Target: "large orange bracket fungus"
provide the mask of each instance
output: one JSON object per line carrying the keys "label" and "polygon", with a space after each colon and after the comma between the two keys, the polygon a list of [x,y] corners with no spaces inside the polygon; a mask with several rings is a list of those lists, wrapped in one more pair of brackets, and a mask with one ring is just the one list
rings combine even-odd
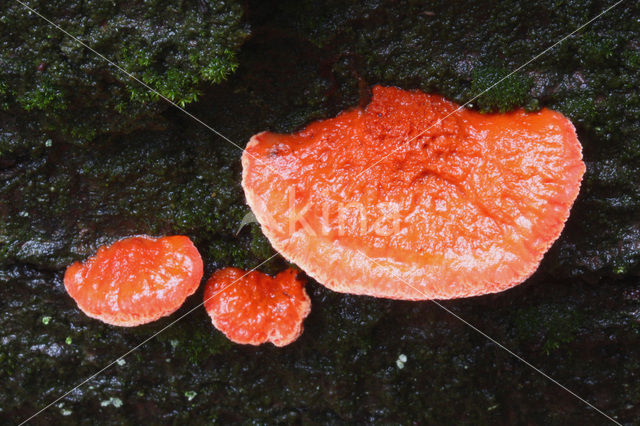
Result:
{"label": "large orange bracket fungus", "polygon": [[67,291],[83,312],[89,316],[110,324],[120,326],[133,326],[151,322],[176,311],[189,295],[193,294],[199,285],[203,274],[203,263],[198,251],[187,236],[175,236],[156,238],[145,236],[135,236],[117,241],[111,245],[99,248],[96,254],[82,263],[76,262],[67,268],[64,278],[64,284]]}
{"label": "large orange bracket fungus", "polygon": [[298,271],[290,268],[272,277],[257,271],[245,272],[236,268],[225,268],[215,272],[207,282],[204,295],[205,307],[212,320],[214,326],[221,331],[231,340],[237,343],[255,345],[270,342],[277,346],[284,346],[296,340],[303,332],[303,320],[310,313],[311,302],[304,289],[304,281],[297,278]]}
{"label": "large orange bracket fungus", "polygon": [[399,299],[445,299],[499,292],[521,283],[535,271],[546,251],[559,236],[578,192],[585,167],[574,127],[562,114],[546,109],[531,114],[521,110],[505,114],[482,114],[461,108],[439,96],[389,87],[375,86],[371,103],[365,109],[357,108],[342,113],[335,118],[316,122],[291,136],[264,132],[252,137],[243,154],[243,186],[248,203],[269,240],[278,251],[324,285],[336,291]]}

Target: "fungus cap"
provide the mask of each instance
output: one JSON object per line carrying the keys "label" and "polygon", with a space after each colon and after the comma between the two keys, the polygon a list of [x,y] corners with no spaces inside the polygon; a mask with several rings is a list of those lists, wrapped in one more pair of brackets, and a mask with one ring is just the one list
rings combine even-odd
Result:
{"label": "fungus cap", "polygon": [[187,236],[174,236],[158,238],[147,236],[136,236],[119,240],[108,246],[100,247],[95,255],[83,262],[76,262],[67,268],[64,279],[65,289],[85,314],[109,324],[120,326],[134,326],[154,321],[175,311],[181,306],[187,297],[195,292],[203,276],[203,264],[199,252]]}
{"label": "fungus cap", "polygon": [[519,110],[504,114],[482,114],[461,108],[439,96],[389,87],[375,86],[371,103],[365,109],[355,108],[330,119],[316,122],[291,135],[263,132],[252,137],[242,155],[243,186],[248,203],[270,242],[281,254],[324,285],[336,291],[398,299],[445,299],[499,292],[521,283],[535,271],[546,251],[559,236],[578,192],[585,167],[574,127],[564,115],[547,109],[532,113]]}
{"label": "fungus cap", "polygon": [[206,310],[212,320],[213,325],[235,343],[257,345],[270,342],[277,346],[284,346],[294,341],[302,334],[304,318],[310,313],[311,302],[304,288],[304,281],[297,278],[299,272],[291,267],[273,277],[257,271],[245,272],[236,268],[225,268],[215,272],[206,283],[204,297]]}

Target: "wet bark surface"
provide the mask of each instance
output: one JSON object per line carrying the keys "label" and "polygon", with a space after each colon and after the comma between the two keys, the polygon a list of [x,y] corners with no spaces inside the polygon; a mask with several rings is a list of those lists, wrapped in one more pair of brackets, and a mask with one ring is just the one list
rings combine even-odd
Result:
{"label": "wet bark surface", "polygon": [[[61,277],[67,264],[92,254],[98,246],[130,234],[186,234],[192,238],[205,258],[206,276],[219,267],[253,268],[275,253],[254,223],[235,233],[248,211],[240,185],[240,150],[175,109],[162,109],[163,129],[151,127],[118,134],[102,134],[86,144],[39,127],[37,114],[22,115],[12,108],[0,114],[0,264],[0,418],[8,422],[25,419],[157,332],[161,333],[35,418],[35,424],[243,421],[297,423],[370,422],[492,424],[602,424],[606,418],[432,302],[402,302],[333,293],[312,281],[307,286],[313,306],[300,339],[286,348],[236,346],[213,328],[202,306],[202,287],[175,315],[137,328],[113,328],[83,315],[64,291]],[[638,176],[640,172],[640,78],[639,9],[633,2],[623,2],[618,8],[476,100],[472,107],[485,111],[548,107],[565,113],[575,123],[587,166],[583,187],[564,231],[531,279],[511,290],[495,295],[442,302],[444,306],[623,424],[635,424],[640,416],[640,237]],[[202,86],[202,96],[188,110],[241,146],[258,130],[291,131],[367,100],[373,83],[439,93],[462,104],[612,3],[582,0],[559,3],[503,2],[343,2],[247,2],[243,17],[253,33],[238,52],[238,70],[219,86]],[[278,256],[259,269],[272,273],[284,269],[287,263]],[[194,308],[192,312],[166,330],[162,329]]]}

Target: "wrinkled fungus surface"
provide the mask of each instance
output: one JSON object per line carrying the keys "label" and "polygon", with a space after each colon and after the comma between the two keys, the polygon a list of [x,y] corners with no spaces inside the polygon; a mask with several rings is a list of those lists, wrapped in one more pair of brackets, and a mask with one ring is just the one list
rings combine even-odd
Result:
{"label": "wrinkled fungus surface", "polygon": [[203,264],[199,252],[187,236],[175,236],[156,238],[145,236],[137,236],[120,240],[109,246],[101,247],[96,254],[82,263],[76,262],[67,268],[64,279],[65,288],[81,310],[89,316],[110,324],[120,326],[133,326],[151,322],[176,311],[183,303],[187,297],[195,292],[203,276]]}
{"label": "wrinkled fungus surface", "polygon": [[248,202],[273,247],[324,285],[336,291],[399,299],[446,299],[498,292],[521,283],[535,271],[545,252],[559,236],[578,192],[585,167],[574,127],[562,114],[546,109],[531,114],[520,110],[509,113],[486,115],[463,109],[439,96],[389,87],[375,86],[371,103],[366,107],[349,110],[332,119],[316,122],[291,136],[266,132],[253,136],[243,154],[243,188]]}
{"label": "wrinkled fungus surface", "polygon": [[207,282],[204,295],[205,307],[215,327],[236,343],[256,345],[269,342],[277,346],[284,346],[296,340],[303,332],[303,320],[310,313],[311,302],[304,288],[305,282],[297,278],[299,271],[290,268],[273,277],[257,271],[245,272],[236,268],[225,268],[215,272]]}

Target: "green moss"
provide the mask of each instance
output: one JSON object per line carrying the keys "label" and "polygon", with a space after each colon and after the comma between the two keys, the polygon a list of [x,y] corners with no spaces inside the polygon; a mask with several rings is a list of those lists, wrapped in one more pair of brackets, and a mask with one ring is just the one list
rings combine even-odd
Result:
{"label": "green moss", "polygon": [[[238,67],[235,53],[248,34],[247,28],[241,21],[242,10],[238,3],[218,1],[177,3],[164,0],[156,0],[139,3],[100,0],[65,2],[33,1],[29,5],[167,98],[183,107],[196,101],[205,83],[220,83]],[[20,110],[39,112],[34,116],[49,132],[70,136],[78,142],[89,141],[101,134],[126,133],[139,129],[163,126],[162,113],[168,106],[158,100],[158,96],[74,41],[16,2],[4,2],[0,8],[0,45],[0,60],[4,65],[0,71],[0,106],[20,114]]]}
{"label": "green moss", "polygon": [[593,126],[592,124],[597,118],[598,110],[594,98],[588,94],[584,94],[576,96],[569,97],[559,102],[560,109],[567,115],[570,116],[573,122],[587,126]]}
{"label": "green moss", "polygon": [[575,310],[551,305],[528,307],[513,313],[516,337],[520,342],[535,345],[537,349],[547,355],[559,350],[567,357],[566,350],[577,336],[581,326],[585,324],[584,314]]}
{"label": "green moss", "polygon": [[529,93],[532,87],[532,80],[530,77],[521,75],[517,73],[512,74],[507,70],[503,68],[493,67],[479,67],[474,69],[472,74],[471,89],[473,93],[481,94],[475,103],[481,112],[506,112],[518,107],[524,106],[526,102],[532,102],[529,98]]}
{"label": "green moss", "polygon": [[[159,342],[163,343],[167,353],[171,353],[173,358],[183,360],[192,365],[199,365],[214,356],[223,354],[233,348],[234,344],[227,339],[223,334],[215,330],[210,324],[210,320],[207,315],[199,312],[200,315],[195,315],[200,323],[207,327],[185,328],[177,328],[168,329],[166,333],[159,337]],[[193,317],[188,320],[193,322]]]}
{"label": "green moss", "polygon": [[617,35],[611,34],[602,35],[590,31],[583,35],[580,43],[577,44],[578,50],[576,53],[585,66],[594,67],[599,67],[606,66],[618,52],[620,40],[616,40]]}
{"label": "green moss", "polygon": [[[229,75],[237,69],[238,64],[234,52],[227,49],[221,57],[214,58],[201,70],[200,75],[204,80],[219,83],[226,79]],[[196,61],[198,59],[193,57],[192,61]]]}
{"label": "green moss", "polygon": [[263,234],[260,228],[257,224],[252,224],[250,230],[251,238],[250,249],[253,254],[254,255],[259,258],[269,258],[275,254],[274,250],[267,239]]}
{"label": "green moss", "polygon": [[[43,111],[48,110],[54,111],[59,110],[63,110],[67,108],[67,106],[64,101],[63,93],[55,87],[55,85],[50,78],[44,77],[36,86],[21,93],[17,98],[18,103],[27,111],[35,110],[39,110]],[[4,91],[6,96],[8,90]]]}

